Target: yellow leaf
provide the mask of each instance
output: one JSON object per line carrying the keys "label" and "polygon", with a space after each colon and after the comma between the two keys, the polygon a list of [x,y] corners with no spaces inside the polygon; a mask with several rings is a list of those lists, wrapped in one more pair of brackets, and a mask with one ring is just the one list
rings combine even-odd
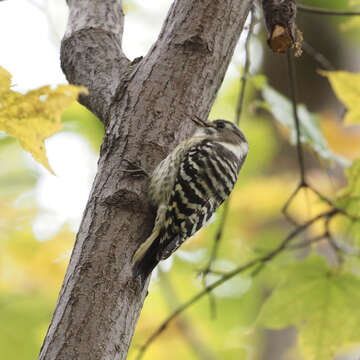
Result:
{"label": "yellow leaf", "polygon": [[23,148],[31,153],[34,159],[46,167],[52,174],[53,172],[48,162],[45,150],[44,140],[62,129],[61,116],[64,110],[75,101],[80,93],[88,94],[86,88],[80,86],[70,85],[61,85],[53,90],[48,85],[35,90],[32,90],[23,95],[10,89],[11,83],[11,74],[0,66],[0,129],[9,135],[15,137],[20,143]]}
{"label": "yellow leaf", "polygon": [[8,90],[11,84],[11,74],[1,67],[0,68],[0,94],[2,98],[3,93]]}
{"label": "yellow leaf", "polygon": [[324,135],[329,144],[330,147],[335,153],[352,161],[360,157],[360,128],[356,127],[344,127],[340,122],[336,121],[335,117],[330,114],[324,113],[320,114],[322,129]]}
{"label": "yellow leaf", "polygon": [[319,73],[324,76],[328,78],[334,91],[336,95],[346,106],[348,111],[343,122],[347,125],[349,125],[360,122],[360,110],[359,106],[360,102],[360,73],[352,73],[344,71],[332,71],[334,72],[320,70]]}

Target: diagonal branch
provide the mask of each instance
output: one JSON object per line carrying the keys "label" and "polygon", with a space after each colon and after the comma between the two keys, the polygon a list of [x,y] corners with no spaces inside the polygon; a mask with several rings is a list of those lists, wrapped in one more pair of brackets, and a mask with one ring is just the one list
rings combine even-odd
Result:
{"label": "diagonal branch", "polygon": [[[326,57],[326,56],[321,53],[316,49],[312,47],[309,43],[303,41],[302,46],[303,51],[313,59],[314,61],[318,63],[321,68],[329,71],[333,71],[337,69],[336,68]],[[339,110],[340,116],[338,117],[343,118],[347,110],[345,105],[343,103],[339,104],[340,109]]]}
{"label": "diagonal branch", "polygon": [[336,69],[328,59],[321,53],[317,50],[313,48],[310,44],[305,41],[303,41],[302,46],[303,51],[307,54],[315,61],[320,65],[322,69],[329,70],[329,71],[336,70]]}
{"label": "diagonal branch", "polygon": [[61,46],[61,62],[62,68],[70,83],[86,86],[89,91],[89,96],[81,96],[79,101],[97,115],[102,121],[107,122],[107,112],[115,97],[117,89],[126,79],[128,75],[130,62],[123,53],[121,43],[124,25],[124,14],[120,0],[67,0],[70,10],[67,28]]}
{"label": "diagonal branch", "polygon": [[335,204],[328,198],[322,194],[306,181],[305,176],[304,152],[301,140],[301,133],[300,120],[298,114],[297,107],[296,90],[295,74],[291,56],[289,51],[287,57],[289,80],[290,93],[291,97],[293,113],[294,120],[295,124],[296,138],[296,142],[298,161],[300,172],[300,180],[297,186],[285,203],[281,211],[289,222],[296,226],[298,225],[296,221],[289,215],[288,210],[291,205],[293,201],[296,197],[300,190],[304,189],[309,189],[317,195],[320,199],[328,204],[331,208],[336,208]]}
{"label": "diagonal branch", "polygon": [[251,36],[253,32],[255,23],[255,11],[253,7],[249,15],[251,18],[249,27],[245,43],[245,62],[244,69],[243,73],[241,77],[241,86],[238,99],[236,110],[235,121],[237,125],[239,125],[242,112],[244,104],[245,92],[248,78],[250,74],[250,42]]}
{"label": "diagonal branch", "polygon": [[[241,85],[236,107],[235,123],[239,126],[240,118],[243,112],[244,103],[247,80],[249,76],[250,64],[250,42],[251,36],[253,32],[255,23],[255,12],[253,7],[249,14],[250,18],[250,22],[248,32],[246,38],[244,47],[245,51],[245,64],[243,73],[240,80]],[[212,270],[212,266],[217,257],[218,251],[219,246],[223,235],[224,229],[228,214],[228,212],[231,196],[229,196],[224,205],[223,212],[221,216],[221,220],[215,236],[214,242],[212,247],[209,261],[207,265],[201,272],[203,276],[203,281],[205,284],[206,277]],[[214,299],[211,297],[211,293],[209,293],[210,298],[210,305],[213,316],[215,313]]]}

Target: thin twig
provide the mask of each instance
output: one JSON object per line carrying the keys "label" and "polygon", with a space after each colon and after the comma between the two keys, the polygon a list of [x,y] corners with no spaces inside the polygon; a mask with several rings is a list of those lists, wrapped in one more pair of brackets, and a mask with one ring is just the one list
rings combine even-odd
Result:
{"label": "thin twig", "polygon": [[296,88],[295,85],[295,74],[293,68],[292,60],[290,52],[287,53],[287,58],[289,78],[290,91],[291,99],[293,107],[293,114],[295,123],[296,135],[296,142],[298,159],[300,170],[300,183],[302,187],[305,183],[305,172],[304,157],[303,150],[301,142],[301,136],[300,123],[297,110]]}
{"label": "thin twig", "polygon": [[[209,292],[208,295],[209,302],[210,314],[211,319],[216,319],[217,312],[216,305],[216,301],[215,297],[212,292]],[[203,275],[202,282],[205,289],[207,286],[207,281],[206,283],[207,277]]]}
{"label": "thin twig", "polygon": [[298,224],[296,220],[288,213],[288,210],[292,202],[298,193],[303,187],[307,186],[307,184],[303,183],[299,183],[295,190],[293,192],[287,200],[282,208],[282,212],[285,218],[291,223],[296,226],[298,226]]}
{"label": "thin twig", "polygon": [[299,226],[295,219],[292,218],[288,213],[289,206],[290,206],[295,197],[302,188],[308,189],[310,190],[317,195],[320,199],[328,204],[331,208],[335,209],[340,213],[341,213],[346,216],[355,221],[358,221],[359,219],[350,214],[345,210],[340,208],[330,199],[318,191],[317,189],[305,182],[304,184],[298,184],[298,185],[294,191],[290,196],[284,205],[282,209],[282,212],[288,221],[292,223],[293,225],[298,226]]}
{"label": "thin twig", "polygon": [[253,30],[255,23],[255,13],[253,7],[250,13],[251,19],[245,43],[245,60],[244,69],[243,73],[241,77],[241,87],[238,98],[236,111],[235,120],[236,124],[239,125],[242,112],[244,104],[244,100],[247,81],[249,75],[250,63],[250,41]]}
{"label": "thin twig", "polygon": [[227,272],[225,271],[210,269],[208,273],[210,274],[223,276],[226,275]]}
{"label": "thin twig", "polygon": [[289,215],[288,210],[289,207],[296,196],[301,189],[308,186],[305,180],[305,172],[304,157],[303,150],[301,142],[301,136],[300,123],[297,111],[296,95],[295,86],[295,76],[292,64],[292,61],[290,52],[287,52],[287,58],[289,78],[289,83],[291,99],[292,103],[293,115],[295,124],[296,136],[296,143],[298,160],[300,172],[300,181],[298,185],[294,191],[290,196],[282,208],[282,212],[288,221],[297,226],[298,225],[295,219],[294,219]]}
{"label": "thin twig", "polygon": [[330,71],[336,70],[336,69],[328,59],[321,53],[317,50],[312,47],[311,45],[304,41],[302,43],[302,47],[303,51],[307,54],[315,61],[319,64],[322,69]]}
{"label": "thin twig", "polygon": [[222,213],[220,223],[217,230],[214,241],[214,243],[211,250],[210,258],[208,264],[201,272],[205,277],[211,270],[213,263],[216,259],[220,241],[221,241],[223,235],[225,224],[227,218],[230,200],[230,196],[224,204],[223,212]]}
{"label": "thin twig", "polygon": [[344,261],[344,259],[341,248],[337,245],[335,240],[332,234],[330,229],[330,225],[331,217],[328,217],[325,222],[325,227],[327,235],[328,241],[328,243],[333,250],[335,254],[337,261],[337,262],[339,265],[343,263]]}
{"label": "thin twig", "polygon": [[358,16],[360,15],[360,11],[344,11],[330,10],[319,8],[310,7],[302,5],[297,5],[297,9],[302,12],[307,13],[311,13],[321,15],[340,16]]}
{"label": "thin twig", "polygon": [[[224,230],[228,212],[230,201],[230,197],[225,201],[224,207],[219,226],[217,230],[211,252],[210,258],[206,267],[199,272],[202,274],[202,281],[205,289],[206,287],[206,278],[209,273],[212,272],[212,268],[213,264],[217,257],[218,250],[220,242],[222,238]],[[209,300],[211,318],[213,319],[216,318],[216,306],[215,299],[210,291],[208,294]]]}
{"label": "thin twig", "polygon": [[[336,204],[330,199],[324,195],[320,193],[317,189],[312,186],[309,186],[309,187],[320,199],[324,201],[330,206],[334,208],[337,208]],[[338,210],[342,212],[344,210],[339,209]]]}
{"label": "thin twig", "polygon": [[289,250],[296,250],[308,247],[309,246],[322,240],[327,238],[329,234],[325,233],[323,234],[318,236],[307,240],[303,242],[295,244],[289,247]]}
{"label": "thin twig", "polygon": [[320,214],[309,220],[305,223],[295,229],[284,239],[280,245],[266,255],[262,256],[234,269],[223,276],[218,280],[208,286],[186,302],[177,308],[152,334],[140,349],[136,359],[141,360],[145,352],[151,344],[166,328],[171,321],[203,297],[209,292],[210,292],[235,276],[257,265],[260,267],[254,270],[253,274],[256,275],[263,269],[263,265],[274,258],[280,253],[287,248],[290,242],[297,236],[317,221],[324,218],[330,218],[339,213],[338,209],[334,209]]}
{"label": "thin twig", "polygon": [[[250,23],[245,43],[245,61],[244,70],[241,79],[241,88],[239,94],[236,111],[235,121],[238,126],[240,119],[243,109],[247,80],[249,75],[250,63],[250,40],[253,30],[255,23],[255,17],[254,8],[252,8],[250,12]],[[225,225],[227,217],[230,200],[230,196],[226,201],[224,205],[224,209],[222,215],[221,221],[217,230],[209,261],[207,266],[199,272],[203,274],[203,281],[205,282],[206,275],[210,273],[213,264],[217,257],[218,249],[222,238]],[[210,303],[212,316],[214,316],[215,311],[213,299],[210,296]]]}
{"label": "thin twig", "polygon": [[318,190],[311,186],[307,185],[320,199],[324,201],[330,206],[335,209],[340,213],[352,220],[355,221],[359,221],[360,219],[360,217],[356,216],[353,215],[346,211],[346,210],[339,207],[330,199],[324,195],[319,192]]}
{"label": "thin twig", "polygon": [[[302,47],[303,51],[308,55],[316,62],[319,64],[322,69],[329,71],[333,71],[337,70],[336,68],[324,55],[314,48],[309,44],[304,41],[303,40]],[[340,106],[339,113],[339,119],[343,119],[347,111],[347,110],[346,106],[342,103],[338,106]]]}

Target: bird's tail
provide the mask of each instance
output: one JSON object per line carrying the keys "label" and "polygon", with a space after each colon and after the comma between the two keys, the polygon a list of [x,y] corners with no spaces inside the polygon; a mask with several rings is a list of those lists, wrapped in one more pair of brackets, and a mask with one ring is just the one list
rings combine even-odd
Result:
{"label": "bird's tail", "polygon": [[159,240],[158,236],[160,231],[155,231],[146,239],[144,243],[140,245],[140,246],[136,251],[132,259],[131,263],[133,270],[133,274],[135,278],[140,275],[144,281],[148,277],[159,261],[157,257],[159,249]]}

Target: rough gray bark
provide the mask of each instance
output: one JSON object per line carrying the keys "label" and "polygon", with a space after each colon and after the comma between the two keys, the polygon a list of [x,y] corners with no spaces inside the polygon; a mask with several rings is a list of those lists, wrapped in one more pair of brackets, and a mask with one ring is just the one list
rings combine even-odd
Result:
{"label": "rough gray bark", "polygon": [[138,246],[150,233],[154,218],[154,210],[149,207],[146,195],[147,179],[122,170],[134,163],[149,172],[182,140],[192,133],[193,127],[185,114],[194,114],[206,118],[223,78],[253,0],[177,0],[172,4],[158,39],[145,57],[131,63],[124,55],[121,48],[121,38],[123,27],[123,14],[120,0],[68,0],[70,15],[67,31],[62,43],[61,57],[63,70],[70,82],[87,86],[91,95],[81,98],[82,103],[95,113],[105,125],[106,131],[100,154],[98,170],[55,310],[39,358],[43,360],[74,359],[82,360],[125,359],[134,330],[147,290],[147,283],[143,289],[138,279],[133,280],[130,265],[131,257]]}

